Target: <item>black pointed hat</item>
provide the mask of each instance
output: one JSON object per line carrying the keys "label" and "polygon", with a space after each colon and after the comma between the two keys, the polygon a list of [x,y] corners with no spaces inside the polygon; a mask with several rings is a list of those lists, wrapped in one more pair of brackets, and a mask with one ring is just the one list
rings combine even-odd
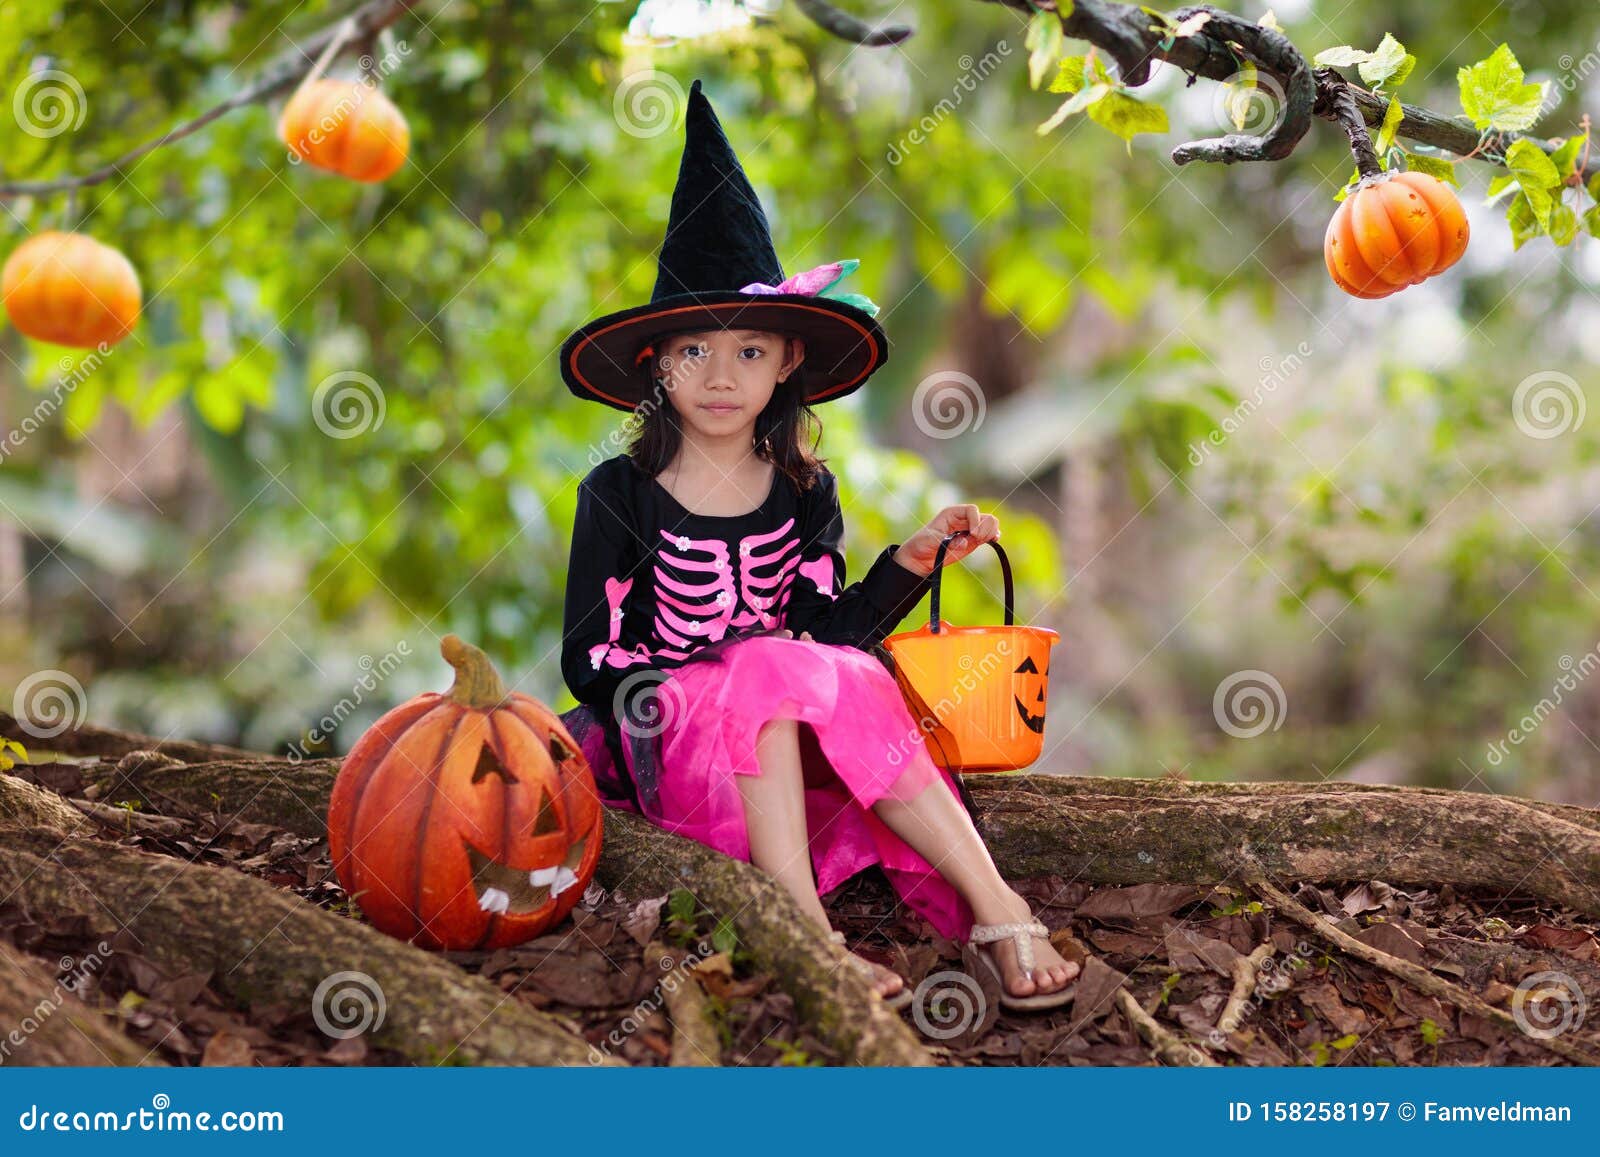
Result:
{"label": "black pointed hat", "polygon": [[672,332],[714,329],[751,329],[790,333],[804,341],[804,360],[795,373],[807,403],[835,399],[856,390],[888,357],[888,342],[874,317],[878,307],[860,295],[838,291],[837,282],[858,267],[856,260],[834,262],[786,279],[772,244],[766,216],[697,78],[688,95],[684,149],[650,303],[597,317],[569,335],[560,349],[563,380],[575,395],[630,411],[653,394],[651,374],[656,341]]}

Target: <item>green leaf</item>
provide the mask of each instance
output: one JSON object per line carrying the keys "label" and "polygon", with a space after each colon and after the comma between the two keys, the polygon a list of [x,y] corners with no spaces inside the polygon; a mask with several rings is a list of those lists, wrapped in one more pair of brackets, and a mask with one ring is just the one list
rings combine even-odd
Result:
{"label": "green leaf", "polygon": [[1524,138],[1513,142],[1506,152],[1507,167],[1526,196],[1541,227],[1547,224],[1556,193],[1561,185],[1561,177],[1550,157],[1528,139]]}
{"label": "green leaf", "polygon": [[1162,106],[1148,104],[1122,92],[1113,90],[1088,106],[1087,115],[1131,144],[1132,137],[1141,133],[1166,133],[1169,127],[1166,111]]}
{"label": "green leaf", "polygon": [[1600,238],[1600,205],[1592,206],[1583,216],[1582,221],[1584,229],[1593,237]]}
{"label": "green leaf", "polygon": [[1517,131],[1529,129],[1538,119],[1545,92],[1543,84],[1524,83],[1522,68],[1507,44],[1501,44],[1488,58],[1458,70],[1458,85],[1463,109],[1479,130],[1494,129],[1505,131]]}
{"label": "green leaf", "polygon": [[1404,46],[1390,34],[1386,34],[1378,48],[1367,60],[1359,62],[1358,70],[1363,81],[1372,86],[1379,86],[1392,79],[1396,87],[1409,75],[1416,63],[1415,57],[1405,51]]}
{"label": "green leaf", "polygon": [[1374,145],[1376,151],[1380,157],[1384,156],[1392,144],[1403,118],[1402,105],[1397,97],[1391,97],[1377,138]]}
{"label": "green leaf", "polygon": [[1346,45],[1325,50],[1314,57],[1313,64],[1318,67],[1346,67],[1373,60],[1373,54]]}
{"label": "green leaf", "polygon": [[1556,246],[1564,246],[1570,244],[1576,238],[1579,226],[1577,212],[1570,206],[1559,202],[1552,209],[1545,229]]}
{"label": "green leaf", "polygon": [[1242,132],[1248,123],[1252,106],[1251,95],[1258,86],[1258,74],[1256,66],[1252,61],[1246,60],[1236,75],[1239,79],[1225,85],[1224,104],[1228,115],[1236,130]]}
{"label": "green leaf", "polygon": [[1592,198],[1600,203],[1600,171],[1597,172],[1591,176],[1587,185],[1587,190]]}
{"label": "green leaf", "polygon": [[1030,88],[1037,89],[1047,70],[1059,57],[1064,38],[1061,13],[1042,10],[1034,13],[1030,20],[1025,39],[1025,47],[1030,50],[1029,63]]}
{"label": "green leaf", "polygon": [[1514,250],[1519,249],[1528,241],[1542,234],[1543,230],[1542,222],[1532,207],[1525,192],[1520,190],[1509,204],[1506,217],[1512,233]]}
{"label": "green leaf", "polygon": [[1454,164],[1442,158],[1427,155],[1405,152],[1406,165],[1409,170],[1424,173],[1459,188],[1460,184]]}
{"label": "green leaf", "polygon": [[1564,140],[1561,146],[1548,155],[1563,179],[1570,177],[1575,173],[1580,152],[1587,139],[1587,132]]}
{"label": "green leaf", "polygon": [[1360,180],[1361,176],[1359,168],[1354,168],[1350,176],[1334,197],[1335,202],[1342,202],[1349,194],[1354,185]]}
{"label": "green leaf", "polygon": [[1072,55],[1062,58],[1059,62],[1057,74],[1047,86],[1047,91],[1057,93],[1076,93],[1085,86],[1086,57],[1082,55]]}
{"label": "green leaf", "polygon": [[1095,104],[1112,92],[1111,86],[1104,84],[1096,84],[1080,90],[1065,101],[1049,119],[1038,127],[1037,132],[1041,135],[1048,133],[1060,125],[1066,118]]}
{"label": "green leaf", "polygon": [[1507,191],[1516,186],[1516,178],[1508,173],[1498,175],[1491,180],[1487,189],[1485,203],[1491,204]]}
{"label": "green leaf", "polygon": [[1262,16],[1258,22],[1258,26],[1276,31],[1282,33],[1284,29],[1277,19],[1274,11],[1269,8],[1266,13]]}

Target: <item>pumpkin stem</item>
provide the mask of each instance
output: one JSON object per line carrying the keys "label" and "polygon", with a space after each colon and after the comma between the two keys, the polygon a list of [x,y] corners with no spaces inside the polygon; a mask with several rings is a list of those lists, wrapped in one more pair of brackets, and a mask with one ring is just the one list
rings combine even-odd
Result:
{"label": "pumpkin stem", "polygon": [[480,709],[494,707],[506,699],[509,694],[493,664],[481,649],[464,641],[454,634],[447,634],[441,641],[441,654],[456,671],[455,680],[447,695],[450,700],[468,707]]}
{"label": "pumpkin stem", "polygon": [[1318,99],[1314,111],[1319,115],[1330,116],[1344,129],[1361,178],[1364,183],[1376,178],[1386,178],[1387,174],[1376,152],[1363,115],[1346,81],[1330,67],[1315,70],[1314,76],[1318,91]]}

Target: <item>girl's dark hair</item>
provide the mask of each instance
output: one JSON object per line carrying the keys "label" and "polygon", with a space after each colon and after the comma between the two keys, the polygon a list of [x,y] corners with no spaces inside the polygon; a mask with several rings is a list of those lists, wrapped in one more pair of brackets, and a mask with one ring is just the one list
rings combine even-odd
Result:
{"label": "girl's dark hair", "polygon": [[[825,460],[814,452],[821,439],[822,423],[812,408],[802,401],[799,368],[778,384],[755,424],[753,442],[756,455],[769,461],[800,491],[809,490]],[[640,360],[638,372],[645,377],[646,399],[634,410],[630,421],[639,424],[627,452],[638,466],[654,478],[671,463],[682,445],[680,419],[670,400],[667,387],[655,378],[659,353]],[[681,330],[658,337],[653,344],[655,350],[662,350],[675,335],[695,330]],[[786,340],[794,336],[783,332]]]}

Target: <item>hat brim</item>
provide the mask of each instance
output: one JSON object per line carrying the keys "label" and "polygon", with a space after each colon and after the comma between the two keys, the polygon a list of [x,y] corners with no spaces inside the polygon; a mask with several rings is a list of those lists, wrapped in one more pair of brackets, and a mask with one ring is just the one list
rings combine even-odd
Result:
{"label": "hat brim", "polygon": [[650,396],[649,374],[638,365],[654,338],[679,330],[747,329],[786,332],[803,339],[806,353],[797,372],[805,403],[838,399],[858,389],[888,358],[888,343],[874,317],[854,306],[830,298],[797,294],[745,294],[733,290],[673,296],[597,318],[570,334],[561,347],[561,372],[571,393],[630,412]]}

